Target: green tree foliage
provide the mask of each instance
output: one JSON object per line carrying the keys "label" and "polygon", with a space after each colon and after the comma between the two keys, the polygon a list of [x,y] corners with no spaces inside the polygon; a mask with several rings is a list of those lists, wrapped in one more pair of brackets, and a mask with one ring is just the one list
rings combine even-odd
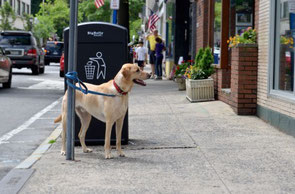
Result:
{"label": "green tree foliage", "polygon": [[5,1],[3,6],[0,9],[1,20],[0,25],[0,29],[3,30],[12,30],[13,28],[13,24],[16,18],[15,13],[12,8],[7,1]]}
{"label": "green tree foliage", "polygon": [[33,29],[33,22],[29,21],[34,18],[32,16],[32,15],[25,13],[24,16],[24,18],[22,19],[24,23],[24,30],[28,31],[32,31]]}
{"label": "green tree foliage", "polygon": [[105,4],[101,7],[98,9],[95,7],[94,0],[84,0],[81,2],[79,2],[79,14],[78,12],[79,17],[79,21],[82,22],[95,21],[110,22],[111,18],[112,11],[110,8],[110,2],[109,0],[105,0]]}
{"label": "green tree foliage", "polygon": [[142,20],[140,19],[139,19],[132,21],[130,24],[130,39],[131,41],[134,34],[137,40],[138,37],[138,33],[136,32],[140,31]]}
{"label": "green tree foliage", "polygon": [[221,31],[221,19],[222,7],[222,3],[220,2],[215,2],[215,16],[214,27],[214,31],[216,32]]}
{"label": "green tree foliage", "polygon": [[49,20],[48,17],[48,16],[37,15],[38,22],[35,24],[33,32],[35,36],[36,36],[39,41],[39,39],[43,39],[45,40],[52,36],[56,31],[54,28],[53,20]]}
{"label": "green tree foliage", "polygon": [[131,22],[139,19],[138,13],[142,12],[143,4],[144,6],[145,2],[144,0],[129,0],[129,17]]}
{"label": "green tree foliage", "polygon": [[[63,35],[63,31],[65,27],[69,26],[69,9],[68,4],[66,0],[55,0],[51,2],[50,0],[44,3],[44,6],[42,2],[40,5],[40,9],[37,15],[38,20],[40,21],[40,18],[43,22],[44,20],[43,16],[44,17],[46,17],[48,21],[48,23],[53,24],[54,29],[51,33],[51,35],[55,33],[62,39]],[[42,34],[45,34],[51,27],[50,25],[46,31]],[[43,12],[44,9],[44,14]]]}
{"label": "green tree foliage", "polygon": [[195,59],[195,64],[194,64],[197,68],[199,66],[199,62],[200,62],[202,58],[204,53],[204,49],[202,48],[201,47],[198,51],[198,54],[197,52]]}
{"label": "green tree foliage", "polygon": [[[61,38],[63,37],[63,29],[69,26],[69,16],[70,12],[69,7],[69,0],[46,0],[44,4],[41,1],[39,11],[36,15],[39,22],[35,27],[36,33],[41,38],[46,39],[51,36],[55,33]],[[105,22],[110,22],[111,20],[112,11],[110,8],[110,0],[106,0],[104,5],[98,9],[95,7],[94,0],[80,0],[78,10],[78,22],[100,21]],[[129,0],[130,28],[130,36],[134,35],[138,36],[137,32],[140,30],[141,20],[138,16],[138,13],[140,13],[144,4],[144,0]]]}
{"label": "green tree foliage", "polygon": [[69,8],[67,3],[66,0],[55,0],[51,7],[50,8],[50,15],[52,19],[54,26],[54,30],[55,28],[57,34],[61,39],[63,36],[63,29],[69,26]]}
{"label": "green tree foliage", "polygon": [[136,32],[140,31],[141,27],[141,19],[139,17],[139,13],[142,12],[143,4],[144,6],[145,2],[144,0],[129,0],[129,17],[130,23],[129,27],[130,31],[130,41],[132,38],[134,34],[136,38],[137,36],[138,38],[138,33]]}
{"label": "green tree foliage", "polygon": [[212,64],[214,60],[211,50],[211,48],[210,47],[206,47],[204,51],[203,55],[199,63],[199,67],[205,74],[207,79],[210,76],[214,73],[214,66],[213,68]]}

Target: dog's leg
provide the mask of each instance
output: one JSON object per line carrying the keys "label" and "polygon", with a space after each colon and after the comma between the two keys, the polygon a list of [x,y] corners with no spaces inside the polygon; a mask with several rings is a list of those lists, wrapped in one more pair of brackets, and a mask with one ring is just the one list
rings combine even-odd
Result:
{"label": "dog's leg", "polygon": [[106,159],[110,159],[112,158],[111,151],[110,141],[111,137],[111,133],[112,127],[114,123],[114,122],[107,120],[106,123],[105,139],[105,146],[104,144],[105,152],[105,157]]}
{"label": "dog's leg", "polygon": [[66,126],[66,116],[65,112],[62,116],[62,129],[63,127],[62,132],[62,142],[61,155],[66,155],[66,129],[67,131]]}
{"label": "dog's leg", "polygon": [[124,115],[123,117],[117,120],[116,123],[116,148],[119,156],[124,157],[125,157],[125,155],[122,150],[121,147],[121,142],[122,130],[124,119]]}
{"label": "dog's leg", "polygon": [[78,135],[84,153],[88,153],[92,152],[92,149],[88,148],[87,147],[85,143],[85,139],[86,133],[87,131],[92,117],[91,116],[88,112],[84,111],[77,107],[76,112],[80,119],[81,125],[80,131]]}

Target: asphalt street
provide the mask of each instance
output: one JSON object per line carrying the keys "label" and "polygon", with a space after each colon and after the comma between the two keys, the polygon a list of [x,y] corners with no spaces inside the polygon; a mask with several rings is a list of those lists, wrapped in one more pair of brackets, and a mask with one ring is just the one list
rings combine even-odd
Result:
{"label": "asphalt street", "polygon": [[63,94],[63,78],[59,78],[59,64],[52,62],[50,66],[46,66],[45,73],[37,76],[31,74],[31,70],[27,69],[13,69],[12,88],[8,89],[0,88],[0,160],[0,180],[13,168],[30,155],[53,130],[57,126],[53,122],[53,120],[59,113],[61,99],[60,99]]}

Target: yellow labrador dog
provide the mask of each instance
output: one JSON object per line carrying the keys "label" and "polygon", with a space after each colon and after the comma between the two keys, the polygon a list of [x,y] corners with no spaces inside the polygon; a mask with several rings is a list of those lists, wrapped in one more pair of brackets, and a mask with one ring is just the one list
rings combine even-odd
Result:
{"label": "yellow labrador dog", "polygon": [[[115,97],[109,97],[91,94],[84,94],[80,91],[76,91],[76,97],[75,110],[81,122],[81,127],[78,137],[79,135],[80,142],[82,146],[83,152],[92,152],[92,150],[86,147],[85,140],[86,133],[91,120],[91,115],[97,119],[106,123],[105,142],[104,148],[105,150],[105,158],[108,159],[112,158],[110,145],[111,131],[113,125],[116,121],[116,146],[119,156],[125,156],[121,149],[121,137],[124,118],[128,107],[128,92],[130,92],[134,83],[145,86],[144,80],[148,79],[151,75],[146,72],[141,71],[139,67],[135,64],[124,64],[114,79],[100,85],[96,85],[85,83],[89,90],[100,92],[100,93],[113,94],[118,95]],[[62,143],[61,154],[65,156],[66,142],[66,130],[67,108],[67,93],[65,93],[62,103],[62,112],[60,116],[55,119],[55,123],[62,121],[62,125],[63,129],[62,134]]]}

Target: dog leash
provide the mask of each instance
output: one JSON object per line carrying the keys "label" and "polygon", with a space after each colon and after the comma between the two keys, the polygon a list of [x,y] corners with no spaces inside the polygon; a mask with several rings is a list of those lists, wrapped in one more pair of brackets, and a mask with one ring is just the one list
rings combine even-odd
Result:
{"label": "dog leash", "polygon": [[67,80],[67,84],[71,87],[82,92],[82,93],[86,94],[90,93],[91,94],[100,95],[110,97],[122,96],[121,95],[107,94],[94,91],[88,90],[87,86],[78,78],[78,76],[77,72],[73,71],[74,72],[68,72],[65,74],[66,78],[74,81],[74,83],[78,83],[79,85],[79,87],[78,87],[70,82],[71,81]]}

